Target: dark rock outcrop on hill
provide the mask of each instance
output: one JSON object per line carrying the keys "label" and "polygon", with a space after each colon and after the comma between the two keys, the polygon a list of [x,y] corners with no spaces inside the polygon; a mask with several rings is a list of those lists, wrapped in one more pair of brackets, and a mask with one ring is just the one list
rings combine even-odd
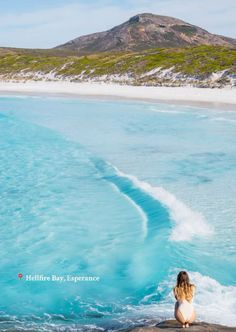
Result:
{"label": "dark rock outcrop on hill", "polygon": [[236,47],[236,39],[226,37],[209,33],[208,31],[175,18],[145,13],[134,16],[126,22],[107,31],[98,33],[91,34],[74,39],[62,45],[57,46],[56,49],[76,50],[82,54],[115,51],[138,51],[152,48],[165,47],[181,47],[193,45],[219,45],[223,46]]}
{"label": "dark rock outcrop on hill", "polygon": [[164,322],[160,323],[153,327],[139,327],[133,328],[123,331],[124,332],[164,332],[165,330],[169,332],[178,332],[182,330],[184,331],[191,332],[236,332],[236,328],[232,327],[228,327],[215,324],[209,324],[204,322],[196,323],[195,323],[188,328],[186,329],[182,329],[181,325],[174,321],[169,320]]}

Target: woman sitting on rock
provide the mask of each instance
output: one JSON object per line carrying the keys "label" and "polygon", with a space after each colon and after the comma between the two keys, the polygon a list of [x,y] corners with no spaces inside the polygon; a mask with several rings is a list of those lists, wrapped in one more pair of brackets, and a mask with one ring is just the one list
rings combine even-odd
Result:
{"label": "woman sitting on rock", "polygon": [[177,321],[181,323],[183,328],[185,328],[189,327],[189,324],[193,322],[195,320],[196,316],[195,315],[195,311],[192,302],[195,291],[195,287],[194,285],[190,283],[188,273],[185,271],[180,271],[177,277],[177,283],[173,290],[174,294],[175,297],[177,301],[175,305],[175,317]]}

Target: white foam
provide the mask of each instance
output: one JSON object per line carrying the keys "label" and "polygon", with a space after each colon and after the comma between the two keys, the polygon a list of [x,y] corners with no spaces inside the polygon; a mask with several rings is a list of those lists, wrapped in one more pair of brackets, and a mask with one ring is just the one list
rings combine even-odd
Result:
{"label": "white foam", "polygon": [[173,110],[165,110],[159,109],[152,107],[151,106],[150,110],[157,113],[172,114],[185,114],[188,112]]}
{"label": "white foam", "polygon": [[120,191],[118,187],[114,184],[112,182],[112,187],[128,200],[136,209],[140,215],[141,216],[142,224],[142,232],[143,238],[146,238],[148,230],[147,223],[148,225],[148,219],[146,215],[142,209],[141,209],[139,205],[138,205],[127,195]]}
{"label": "white foam", "polygon": [[226,286],[222,285],[217,281],[207,276],[204,276],[197,272],[191,273],[192,281],[196,284],[197,290],[195,302],[196,311],[200,320],[209,321],[207,322],[217,323],[229,326],[236,326],[236,287],[232,286]]}
{"label": "white foam", "polygon": [[236,123],[236,120],[232,119],[230,119],[222,117],[214,117],[216,118],[212,118],[211,121],[221,121],[225,122]]}
{"label": "white foam", "polygon": [[[189,272],[191,281],[196,285],[196,294],[193,303],[196,311],[197,321],[204,321],[210,323],[220,324],[228,326],[236,326],[236,287],[232,286],[224,286],[214,279],[208,276],[204,276],[198,272]],[[175,284],[177,272],[184,269],[180,268],[173,273],[170,277],[159,285],[154,293],[144,297],[139,306],[131,309],[138,314],[140,312],[154,318],[169,319],[173,319],[174,307],[175,301],[172,289]],[[167,296],[160,302],[153,304],[148,304],[149,299],[168,290]]]}
{"label": "white foam", "polygon": [[207,224],[205,219],[203,215],[198,212],[194,211],[187,206],[182,202],[176,198],[173,194],[161,187],[152,187],[149,183],[140,180],[136,177],[132,175],[126,174],[122,172],[118,169],[115,166],[111,165],[116,171],[119,176],[129,178],[133,183],[133,184],[141,189],[157,200],[166,207],[168,208],[171,219],[175,222],[175,226],[171,233],[170,240],[177,241],[189,241],[195,236],[209,236],[213,231],[211,227]]}
{"label": "white foam", "polygon": [[[230,326],[236,326],[236,287],[232,286],[224,286],[214,279],[208,276],[205,276],[198,272],[189,272],[190,278],[192,282],[196,285],[196,292],[194,300],[194,305],[196,312],[197,316],[197,320],[204,321],[211,323],[216,323],[225,325]],[[163,285],[164,289],[166,286],[169,287],[170,291],[165,301],[166,303],[170,303],[170,301],[173,301],[173,296],[172,289],[176,279],[177,271],[172,275],[172,277]]]}

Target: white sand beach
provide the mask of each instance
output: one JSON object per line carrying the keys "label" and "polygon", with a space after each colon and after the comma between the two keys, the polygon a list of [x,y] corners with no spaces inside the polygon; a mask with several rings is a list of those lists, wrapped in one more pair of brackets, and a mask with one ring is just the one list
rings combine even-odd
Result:
{"label": "white sand beach", "polygon": [[182,87],[158,87],[136,86],[131,86],[114,84],[98,83],[83,83],[61,82],[45,82],[40,81],[36,82],[15,83],[11,82],[0,82],[0,94],[25,94],[36,95],[41,94],[77,96],[113,97],[134,99],[138,99],[154,101],[176,103],[180,103],[192,105],[197,105],[228,108],[236,110],[236,88],[226,88],[216,89],[204,88]]}

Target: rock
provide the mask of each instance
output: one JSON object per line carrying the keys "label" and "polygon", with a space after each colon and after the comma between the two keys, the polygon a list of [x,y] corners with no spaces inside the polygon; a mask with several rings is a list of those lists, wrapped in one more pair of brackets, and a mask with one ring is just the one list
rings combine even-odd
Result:
{"label": "rock", "polygon": [[[165,332],[162,330],[166,330],[169,332],[180,332],[182,329],[181,325],[176,321],[174,320],[170,320],[159,323],[155,326],[151,327],[138,327],[131,329],[126,330],[123,332]],[[185,329],[183,329],[183,331],[190,332],[236,332],[236,328],[232,327],[228,327],[215,324],[210,324],[203,322],[198,322],[200,323],[195,323],[190,326],[189,328]]]}

